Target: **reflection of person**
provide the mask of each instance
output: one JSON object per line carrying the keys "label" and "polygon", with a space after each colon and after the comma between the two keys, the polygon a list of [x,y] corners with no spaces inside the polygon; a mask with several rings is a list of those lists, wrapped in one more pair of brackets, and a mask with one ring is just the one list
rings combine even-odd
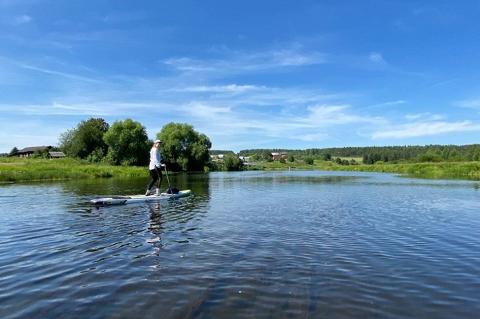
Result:
{"label": "reflection of person", "polygon": [[160,151],[161,141],[157,139],[154,143],[150,151],[150,160],[149,169],[151,180],[147,187],[146,194],[144,195],[148,196],[154,194],[150,191],[153,185],[157,183],[155,195],[160,195],[160,187],[163,177],[162,178],[161,167],[165,167],[165,164],[161,164],[161,156]]}
{"label": "reflection of person", "polygon": [[153,204],[149,204],[150,216],[150,222],[148,228],[152,235],[152,238],[147,240],[147,243],[152,244],[157,255],[159,254],[162,246],[161,235],[163,230],[162,225],[162,217],[160,203]]}

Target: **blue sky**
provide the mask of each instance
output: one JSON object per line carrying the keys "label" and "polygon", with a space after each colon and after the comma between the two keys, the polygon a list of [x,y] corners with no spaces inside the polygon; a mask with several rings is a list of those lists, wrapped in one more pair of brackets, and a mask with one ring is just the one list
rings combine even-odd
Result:
{"label": "blue sky", "polygon": [[187,122],[209,136],[215,149],[280,148],[311,148],[382,145],[469,144],[480,142],[480,1],[409,1],[403,0],[353,1],[72,1],[0,0],[0,152],[35,145],[57,145],[59,135],[88,117],[101,117],[110,122],[130,118],[141,122],[152,139],[166,122]]}

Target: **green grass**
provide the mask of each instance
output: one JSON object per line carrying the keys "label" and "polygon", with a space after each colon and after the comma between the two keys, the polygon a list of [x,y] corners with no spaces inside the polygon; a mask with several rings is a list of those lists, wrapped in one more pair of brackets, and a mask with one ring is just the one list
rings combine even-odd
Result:
{"label": "green grass", "polygon": [[[93,164],[83,161],[68,158],[60,159],[32,159],[10,158],[0,158],[0,182],[13,182],[59,180],[94,178],[120,177],[124,178],[133,177],[148,177],[148,171],[146,167],[121,166],[114,166],[102,164]],[[260,162],[248,169],[277,170],[299,169],[347,171],[383,172],[400,174],[413,177],[439,179],[457,179],[480,180],[480,162],[451,162],[429,163],[410,163],[392,164],[388,163],[369,165],[340,165],[330,161],[315,160],[313,165],[306,164],[302,161],[288,162],[284,164],[277,161],[273,162]]]}
{"label": "green grass", "polygon": [[400,174],[412,177],[436,179],[457,179],[480,180],[480,162],[456,162],[422,163],[410,163],[392,164],[388,163],[369,165],[359,164],[361,165],[340,165],[330,161],[315,160],[313,165],[308,165],[300,161],[281,163],[277,161],[273,162],[259,162],[256,169],[273,170],[304,169],[344,171],[382,172]]}
{"label": "green grass", "polygon": [[69,158],[59,159],[33,159],[11,158],[0,158],[0,182],[14,182],[31,181],[54,180],[62,180],[92,178],[125,177],[148,177],[148,171],[146,167],[120,166],[113,166],[101,164],[92,164],[87,162]]}

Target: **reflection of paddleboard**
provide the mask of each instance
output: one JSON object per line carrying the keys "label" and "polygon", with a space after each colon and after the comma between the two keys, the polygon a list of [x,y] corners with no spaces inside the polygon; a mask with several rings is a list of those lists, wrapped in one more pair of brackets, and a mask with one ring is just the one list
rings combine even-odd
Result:
{"label": "reflection of paddleboard", "polygon": [[101,198],[97,198],[90,200],[90,203],[94,205],[98,205],[102,206],[107,205],[122,205],[126,204],[144,202],[164,200],[180,198],[189,196],[191,194],[191,190],[182,190],[177,193],[172,194],[168,193],[162,193],[159,195],[153,195],[147,196],[143,195],[121,196],[114,196]]}

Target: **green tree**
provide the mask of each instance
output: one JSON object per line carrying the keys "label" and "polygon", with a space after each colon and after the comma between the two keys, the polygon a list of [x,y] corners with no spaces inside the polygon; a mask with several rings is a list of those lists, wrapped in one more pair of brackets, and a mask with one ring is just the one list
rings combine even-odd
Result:
{"label": "green tree", "polygon": [[314,159],[311,157],[306,157],[305,159],[305,163],[309,165],[313,165],[314,163]]}
{"label": "green tree", "polygon": [[224,156],[224,170],[229,171],[237,171],[242,170],[243,166],[243,163],[236,155],[228,154]]}
{"label": "green tree", "polygon": [[8,156],[15,156],[18,151],[17,147],[13,147],[11,151],[9,152]]}
{"label": "green tree", "polygon": [[271,152],[267,151],[263,151],[261,154],[261,158],[266,161],[268,162],[272,162],[273,160]]}
{"label": "green tree", "polygon": [[90,119],[80,122],[77,127],[62,134],[60,138],[60,147],[68,156],[80,158],[84,159],[88,157],[93,153],[95,154],[95,158],[102,158],[107,152],[107,146],[103,139],[103,137],[109,128],[109,126],[104,119],[98,118],[90,118]]}
{"label": "green tree", "polygon": [[295,160],[294,156],[293,155],[289,155],[288,157],[288,161],[290,162],[294,162]]}
{"label": "green tree", "polygon": [[131,119],[127,119],[123,121],[118,121],[113,124],[104,135],[104,140],[108,147],[107,159],[111,164],[118,165],[146,165],[149,160],[149,153],[150,145],[145,127],[140,123]]}
{"label": "green tree", "polygon": [[256,161],[260,160],[261,158],[257,153],[253,153],[255,154],[251,155],[251,160]]}
{"label": "green tree", "polygon": [[40,151],[36,151],[30,156],[33,158],[40,158],[44,159],[48,158],[48,150],[38,150]]}
{"label": "green tree", "polygon": [[439,162],[442,160],[441,156],[440,156],[435,153],[431,151],[427,151],[427,152],[418,156],[418,161],[421,162]]}
{"label": "green tree", "polygon": [[171,167],[187,171],[197,170],[203,170],[205,165],[210,161],[209,150],[211,147],[211,142],[207,136],[194,130],[193,126],[183,123],[174,123],[172,122],[164,126],[157,136],[162,142],[162,154],[165,161],[169,163]]}

